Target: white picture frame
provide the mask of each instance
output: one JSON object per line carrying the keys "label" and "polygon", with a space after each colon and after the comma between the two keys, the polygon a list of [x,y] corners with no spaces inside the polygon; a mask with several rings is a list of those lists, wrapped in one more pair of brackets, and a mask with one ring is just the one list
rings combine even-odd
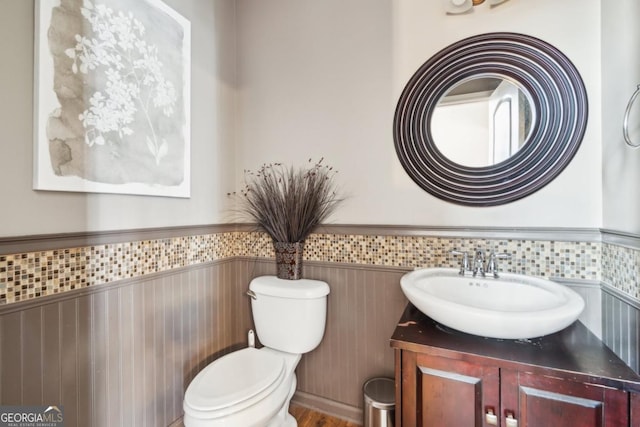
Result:
{"label": "white picture frame", "polygon": [[190,22],[160,0],[37,0],[35,5],[34,114],[34,189],[42,190],[130,194],[190,198],[190,83],[191,43]]}

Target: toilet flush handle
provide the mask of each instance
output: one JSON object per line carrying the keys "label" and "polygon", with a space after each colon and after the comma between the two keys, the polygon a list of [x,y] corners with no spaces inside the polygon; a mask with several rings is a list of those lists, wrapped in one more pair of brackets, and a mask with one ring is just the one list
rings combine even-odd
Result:
{"label": "toilet flush handle", "polygon": [[255,348],[255,334],[253,330],[249,330],[248,335],[248,346],[254,348]]}
{"label": "toilet flush handle", "polygon": [[257,299],[257,296],[254,291],[250,290],[249,289],[246,293],[248,296],[255,300]]}

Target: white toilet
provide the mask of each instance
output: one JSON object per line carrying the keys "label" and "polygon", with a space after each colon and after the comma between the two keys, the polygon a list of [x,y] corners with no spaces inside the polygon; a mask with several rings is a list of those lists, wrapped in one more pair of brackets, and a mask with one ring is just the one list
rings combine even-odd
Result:
{"label": "white toilet", "polygon": [[292,281],[279,279],[274,276],[262,276],[252,280],[249,287],[254,322],[260,342],[265,346],[260,349],[248,347],[224,356],[208,365],[195,377],[186,390],[183,406],[185,427],[290,427],[297,426],[296,420],[288,413],[289,403],[296,389],[295,369],[303,353],[309,352],[318,346],[323,337],[326,321],[326,304],[329,287],[326,282],[304,279]]}

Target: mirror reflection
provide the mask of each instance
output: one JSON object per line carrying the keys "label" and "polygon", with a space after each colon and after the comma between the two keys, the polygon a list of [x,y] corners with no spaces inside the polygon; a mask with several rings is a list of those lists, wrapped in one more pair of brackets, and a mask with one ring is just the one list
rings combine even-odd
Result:
{"label": "mirror reflection", "polygon": [[478,75],[458,83],[448,90],[435,107],[430,124],[433,141],[440,152],[450,160],[460,165],[471,167],[484,167],[494,165],[508,159],[525,145],[530,134],[535,113],[528,93],[516,83],[499,75]]}

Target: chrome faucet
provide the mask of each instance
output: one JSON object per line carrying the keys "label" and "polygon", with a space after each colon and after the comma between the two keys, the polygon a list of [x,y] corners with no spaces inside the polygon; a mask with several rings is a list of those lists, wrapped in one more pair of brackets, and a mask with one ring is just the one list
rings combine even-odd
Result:
{"label": "chrome faucet", "polygon": [[459,275],[464,276],[467,272],[471,272],[474,277],[479,276],[484,278],[487,274],[492,275],[495,279],[499,278],[498,265],[498,259],[510,259],[512,255],[505,253],[497,253],[492,250],[487,260],[484,251],[478,248],[474,254],[473,260],[470,264],[468,252],[453,250],[449,252],[453,255],[462,257],[460,264]]}
{"label": "chrome faucet", "polygon": [[452,250],[449,252],[453,255],[458,256],[462,256],[462,259],[460,265],[459,275],[464,276],[467,271],[470,271],[468,253],[465,251],[463,251]]}
{"label": "chrome faucet", "polygon": [[474,277],[478,275],[481,277],[485,277],[485,269],[484,265],[485,261],[485,255],[483,251],[477,248],[473,261],[473,268],[472,272]]}
{"label": "chrome faucet", "polygon": [[494,278],[499,278],[497,263],[497,259],[510,259],[512,255],[504,253],[496,253],[492,251],[487,262],[486,272],[493,275]]}

